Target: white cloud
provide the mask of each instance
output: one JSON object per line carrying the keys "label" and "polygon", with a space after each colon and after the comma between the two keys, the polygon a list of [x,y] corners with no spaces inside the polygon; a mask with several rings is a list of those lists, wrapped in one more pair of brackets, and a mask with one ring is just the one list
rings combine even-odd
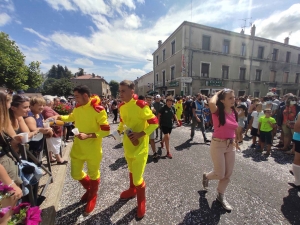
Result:
{"label": "white cloud", "polygon": [[[39,44],[35,47],[29,47],[25,45],[19,44],[18,45],[19,47],[22,52],[26,57],[26,62],[27,64],[31,62],[32,61],[37,61],[42,62],[50,58],[48,49],[49,48]],[[49,69],[50,68],[46,69],[49,70]]]}
{"label": "white cloud", "polygon": [[[79,58],[74,61],[74,69],[77,60],[88,67],[90,72],[98,73],[102,76],[110,76],[122,79],[127,78],[134,79],[152,70],[153,66],[153,62],[147,62],[146,59],[152,59],[152,53],[157,47],[157,40],[165,40],[184,20],[191,21],[190,3],[183,5],[171,2],[175,5],[153,23],[136,13],[136,4],[144,4],[145,0],[88,0],[84,1],[78,0],[44,0],[57,10],[66,10],[70,11],[75,10],[89,16],[94,25],[90,28],[92,32],[87,36],[76,33],[67,33],[63,31],[55,32],[50,36],[45,37],[69,52],[79,54]],[[228,0],[224,1],[214,0],[198,0],[198,2],[194,1],[192,22],[199,23],[210,26],[215,26],[226,29],[231,29],[238,26],[238,18],[252,17],[254,9],[266,7],[266,5],[253,4],[253,0]],[[267,38],[271,38],[282,41],[289,32],[293,30],[290,43],[300,45],[299,23],[299,4],[296,4],[289,9],[277,12],[266,18],[255,21],[257,28],[257,34]],[[104,71],[98,68],[90,59],[93,59],[117,62],[116,71],[114,72],[108,69]],[[287,22],[289,18],[295,18],[292,26]],[[134,65],[141,65],[139,70]],[[272,21],[281,25],[276,26]],[[263,31],[273,31],[268,33]],[[283,20],[283,24],[279,23]]]}
{"label": "white cloud", "polygon": [[131,9],[135,9],[136,7],[133,1],[134,0],[111,0],[111,4],[114,8],[118,9],[123,5],[124,5]]}
{"label": "white cloud", "polygon": [[300,13],[299,15],[300,7],[300,3],[293,5],[289,8],[280,12],[280,11],[275,12],[267,18],[257,20],[253,23],[256,25],[256,34],[265,38],[269,38],[283,43],[285,37],[290,37],[290,44],[300,46],[300,41],[299,37],[300,33]]}
{"label": "white cloud", "polygon": [[[95,30],[89,37],[87,37],[61,32],[56,32],[50,37],[54,42],[65,49],[87,57],[104,60],[109,60],[119,62],[145,62],[156,48],[156,44],[158,40],[165,40],[185,19],[189,20],[190,10],[189,6],[182,7],[178,6],[170,9],[166,15],[158,19],[156,23],[150,27],[146,28],[141,27],[141,20],[137,15],[131,14],[122,18],[117,18],[109,20],[103,15],[92,15],[92,19],[99,30]],[[242,1],[238,4],[236,8],[230,6],[237,1],[234,0],[224,1],[213,0],[215,1],[207,1],[199,5],[194,8],[195,17],[194,18],[195,22],[208,23],[217,22],[224,19],[224,15],[233,17],[237,11],[246,11],[250,8],[247,3]],[[133,1],[129,0],[123,1],[112,0],[111,2],[116,8],[123,4],[131,8],[135,8]],[[210,16],[206,16],[208,11]]]}
{"label": "white cloud", "polygon": [[75,10],[77,9],[73,6],[71,1],[69,0],[45,0],[51,7],[57,10]]}
{"label": "white cloud", "polygon": [[88,66],[93,66],[94,65],[93,61],[90,60],[86,58],[77,58],[74,62],[74,64]]}
{"label": "white cloud", "polygon": [[133,14],[129,15],[129,16],[125,18],[124,25],[125,28],[135,28],[135,29],[140,27],[141,26],[141,22],[140,18],[136,15],[134,14]]}
{"label": "white cloud", "polygon": [[118,69],[110,75],[115,76],[117,80],[120,81],[125,79],[134,80],[138,77],[142,76],[142,75],[146,74],[146,71],[140,69],[132,68],[128,69],[124,69],[123,67],[119,65],[115,65],[115,67]]}
{"label": "white cloud", "polygon": [[50,39],[42,35],[36,31],[31,28],[24,28],[24,30],[25,30],[36,35],[40,38],[44,40],[45,41],[50,41]]}
{"label": "white cloud", "polygon": [[2,1],[0,5],[0,9],[11,12],[14,12],[15,10],[14,5],[12,0],[4,0],[6,1]]}
{"label": "white cloud", "polygon": [[1,13],[0,16],[0,26],[3,26],[7,24],[11,21],[11,17],[7,14],[5,13]]}
{"label": "white cloud", "polygon": [[76,4],[76,5],[82,13],[87,14],[105,14],[105,15],[109,13],[109,7],[105,4],[103,0],[73,0],[74,4]]}

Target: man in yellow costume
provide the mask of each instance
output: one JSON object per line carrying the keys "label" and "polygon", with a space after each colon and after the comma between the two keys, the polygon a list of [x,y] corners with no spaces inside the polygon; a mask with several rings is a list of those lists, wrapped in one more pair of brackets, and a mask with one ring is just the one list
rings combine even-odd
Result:
{"label": "man in yellow costume", "polygon": [[[102,159],[102,138],[110,134],[110,127],[108,123],[105,108],[100,105],[100,98],[94,94],[92,97],[90,91],[86,85],[79,85],[73,89],[75,99],[77,104],[76,107],[71,114],[64,116],[60,115],[55,118],[67,122],[75,122],[75,127],[79,129],[79,134],[75,135],[74,143],[70,154],[71,160],[71,175],[74,179],[79,181],[87,192],[82,196],[81,201],[88,201],[85,210],[86,215],[90,213],[94,210],[96,202],[98,189],[100,182],[100,163]],[[83,166],[86,161],[88,170],[87,175],[83,170]]]}
{"label": "man in yellow costume", "polygon": [[149,140],[149,136],[158,126],[158,121],[145,101],[141,100],[137,100],[134,96],[134,84],[132,81],[124,80],[119,84],[119,91],[120,99],[124,102],[119,106],[120,114],[120,123],[118,129],[119,134],[124,131],[123,145],[124,147],[124,154],[128,165],[130,182],[130,186],[128,190],[122,192],[120,196],[121,199],[129,199],[137,196],[137,202],[138,206],[137,213],[137,218],[140,219],[144,217],[146,209],[145,205],[146,201],[145,192],[146,185],[143,176],[148,156]]}
{"label": "man in yellow costume", "polygon": [[181,97],[177,97],[176,99],[177,101],[175,105],[176,112],[176,116],[178,120],[180,125],[182,124],[181,118],[183,111],[183,106]]}

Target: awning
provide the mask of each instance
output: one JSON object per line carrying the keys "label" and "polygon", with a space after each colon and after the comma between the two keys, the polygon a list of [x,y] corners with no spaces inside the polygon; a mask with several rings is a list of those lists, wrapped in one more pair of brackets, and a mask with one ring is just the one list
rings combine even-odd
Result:
{"label": "awning", "polygon": [[149,95],[153,95],[158,94],[158,92],[151,90],[150,90],[146,93]]}

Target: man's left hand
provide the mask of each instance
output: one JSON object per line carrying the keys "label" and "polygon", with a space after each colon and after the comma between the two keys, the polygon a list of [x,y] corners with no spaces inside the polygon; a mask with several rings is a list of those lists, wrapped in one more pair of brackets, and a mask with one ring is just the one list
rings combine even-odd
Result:
{"label": "man's left hand", "polygon": [[89,135],[84,133],[80,133],[76,136],[81,140],[85,140],[89,138]]}
{"label": "man's left hand", "polygon": [[143,132],[132,132],[129,136],[130,140],[133,141],[137,140],[146,134],[142,131]]}

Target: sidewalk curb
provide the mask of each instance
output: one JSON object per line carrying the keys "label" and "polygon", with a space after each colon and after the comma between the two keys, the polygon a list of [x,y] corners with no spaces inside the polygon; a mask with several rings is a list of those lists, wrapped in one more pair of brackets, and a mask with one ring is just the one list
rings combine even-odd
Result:
{"label": "sidewalk curb", "polygon": [[[55,176],[53,173],[53,178],[54,182],[47,188],[51,189],[48,192],[48,189],[45,195],[48,207],[43,208],[43,204],[40,206],[42,211],[42,216],[41,214],[42,220],[41,225],[54,225],[59,202],[62,195],[62,191],[66,174],[67,168],[67,166],[59,166],[57,170],[55,172]],[[63,154],[64,158],[70,162],[70,153],[73,143],[68,143],[68,144],[64,149]],[[54,168],[53,171],[54,173]]]}

